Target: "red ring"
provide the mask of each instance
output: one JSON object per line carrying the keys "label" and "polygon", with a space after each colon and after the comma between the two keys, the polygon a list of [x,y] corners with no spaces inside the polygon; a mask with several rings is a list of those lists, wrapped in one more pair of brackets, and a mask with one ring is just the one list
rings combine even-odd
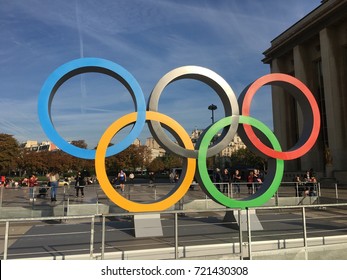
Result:
{"label": "red ring", "polygon": [[[313,95],[309,89],[299,80],[292,76],[284,74],[272,73],[261,77],[251,84],[244,97],[242,108],[242,115],[249,116],[250,112],[250,107],[253,97],[258,89],[265,85],[269,84],[273,82],[286,82],[293,85],[297,88],[304,94],[308,101],[311,107],[313,116],[313,125],[311,133],[306,142],[301,146],[297,149],[283,152],[274,150],[263,144],[260,140],[255,134],[251,125],[243,125],[246,134],[248,138],[252,141],[253,145],[263,153],[268,156],[274,158],[285,160],[290,160],[295,159],[300,157],[306,153],[312,148],[316,141],[318,137],[320,129],[320,115],[318,106],[316,101]],[[310,116],[304,115],[309,113],[303,111],[304,117],[312,117]]]}

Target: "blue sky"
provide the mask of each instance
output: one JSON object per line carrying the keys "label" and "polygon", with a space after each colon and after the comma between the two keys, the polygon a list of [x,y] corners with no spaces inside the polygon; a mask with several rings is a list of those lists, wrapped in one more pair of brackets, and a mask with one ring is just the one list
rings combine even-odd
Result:
{"label": "blue sky", "polygon": [[[203,66],[216,72],[227,81],[238,97],[243,88],[259,77],[270,72],[269,66],[262,63],[263,51],[270,47],[270,41],[319,5],[321,0],[295,0],[291,1],[267,0],[258,1],[246,0],[86,0],[0,0],[0,107],[0,133],[12,134],[20,142],[28,140],[48,141],[38,121],[37,100],[41,87],[51,72],[64,63],[80,57],[99,57],[113,61],[127,69],[138,80],[147,101],[152,89],[161,77],[174,68],[186,65]],[[118,81],[97,73],[90,73],[73,77],[61,86],[54,98],[52,106],[52,119],[57,130],[66,141],[84,139],[90,148],[95,147],[103,132],[114,120],[135,110],[129,93]],[[206,108],[213,103],[219,107],[215,112],[215,120],[222,118],[224,114],[219,97],[207,86],[194,80],[180,80],[169,85],[162,95],[159,104],[159,111],[172,117],[182,124],[189,134],[195,128],[206,128],[211,122],[211,112]],[[258,93],[252,104],[251,114],[272,127],[271,96],[266,88]],[[142,141],[149,136],[146,128],[140,136]],[[128,133],[125,128],[118,137]]]}

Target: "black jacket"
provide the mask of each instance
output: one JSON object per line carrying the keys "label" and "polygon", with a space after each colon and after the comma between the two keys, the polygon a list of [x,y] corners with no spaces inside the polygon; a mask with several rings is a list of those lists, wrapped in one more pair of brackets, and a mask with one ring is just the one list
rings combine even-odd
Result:
{"label": "black jacket", "polygon": [[86,181],[84,176],[80,175],[77,175],[75,185],[77,187],[82,187],[86,185]]}

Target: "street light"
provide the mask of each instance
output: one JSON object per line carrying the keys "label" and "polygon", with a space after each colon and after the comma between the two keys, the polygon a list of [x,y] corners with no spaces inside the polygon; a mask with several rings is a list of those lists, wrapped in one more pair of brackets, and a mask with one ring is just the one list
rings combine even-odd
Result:
{"label": "street light", "polygon": [[[217,108],[217,106],[213,104],[212,104],[208,106],[208,109],[212,111],[212,118],[211,116],[212,122],[212,126],[214,123],[214,112]],[[216,136],[214,136],[213,139],[212,139],[210,144],[213,144],[215,142],[216,138]],[[216,159],[217,155],[213,157],[213,164],[216,165]]]}
{"label": "street light", "polygon": [[217,106],[213,104],[212,104],[208,106],[208,109],[212,111],[212,115],[211,120],[212,118],[212,124],[214,124],[214,110],[218,109],[217,108]]}

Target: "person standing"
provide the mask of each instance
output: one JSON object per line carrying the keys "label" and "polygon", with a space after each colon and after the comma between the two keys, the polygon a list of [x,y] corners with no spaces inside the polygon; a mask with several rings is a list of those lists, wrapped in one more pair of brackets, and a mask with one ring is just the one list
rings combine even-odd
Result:
{"label": "person standing", "polygon": [[223,188],[223,192],[224,194],[228,193],[228,188],[231,181],[231,177],[229,172],[227,168],[226,167],[223,171],[221,177],[222,175]]}
{"label": "person standing", "polygon": [[174,183],[175,182],[174,177],[174,175],[173,170],[169,175],[169,177],[170,183]]}
{"label": "person standing", "polygon": [[247,183],[248,190],[248,194],[253,194],[254,190],[253,192],[253,179],[254,175],[253,171],[250,171],[248,176],[247,179],[248,185]]}
{"label": "person standing", "polygon": [[312,178],[311,172],[308,170],[307,170],[305,175],[304,176],[304,180],[306,183],[311,181],[311,176]]}
{"label": "person standing", "polygon": [[51,189],[51,201],[57,201],[56,197],[58,184],[59,176],[60,175],[56,172],[53,171],[49,173],[45,176],[49,179],[49,185]]}
{"label": "person standing", "polygon": [[86,184],[86,176],[85,178],[84,173],[78,172],[77,176],[76,177],[75,185],[76,193],[76,199],[79,195],[79,192],[81,192],[81,197],[84,198],[84,188]]}
{"label": "person standing", "polygon": [[129,176],[130,181],[133,185],[134,181],[135,176],[133,172],[132,171],[129,175]]}
{"label": "person standing", "polygon": [[37,177],[33,174],[32,174],[29,179],[28,181],[29,189],[29,200],[31,201],[35,201],[36,199],[34,197],[34,187],[37,186],[37,181],[38,181]]}
{"label": "person standing", "polygon": [[123,170],[120,170],[119,174],[118,172],[118,178],[120,185],[122,193],[123,191],[124,193],[126,178],[126,174]]}
{"label": "person standing", "polygon": [[6,182],[5,176],[0,176],[0,187],[1,185],[5,186],[5,180]]}
{"label": "person standing", "polygon": [[301,196],[302,196],[303,190],[304,192],[303,181],[302,183],[301,179],[299,175],[296,175],[293,180],[295,184],[295,191],[296,197]]}
{"label": "person standing", "polygon": [[176,184],[179,180],[179,173],[177,172],[176,171],[174,177],[174,181]]}
{"label": "person standing", "polygon": [[241,175],[239,170],[237,169],[236,169],[233,175],[233,183],[235,184],[234,187],[234,193],[236,193],[240,194],[240,189]]}
{"label": "person standing", "polygon": [[255,192],[259,191],[258,190],[262,185],[263,180],[259,170],[255,168],[253,176],[253,180],[255,187]]}
{"label": "person standing", "polygon": [[213,181],[215,185],[219,192],[220,190],[221,192],[220,184],[222,180],[221,177],[222,177],[220,171],[219,167],[218,169],[217,167],[213,173]]}
{"label": "person standing", "polygon": [[154,186],[155,178],[155,173],[153,172],[149,172],[149,187],[153,187]]}

